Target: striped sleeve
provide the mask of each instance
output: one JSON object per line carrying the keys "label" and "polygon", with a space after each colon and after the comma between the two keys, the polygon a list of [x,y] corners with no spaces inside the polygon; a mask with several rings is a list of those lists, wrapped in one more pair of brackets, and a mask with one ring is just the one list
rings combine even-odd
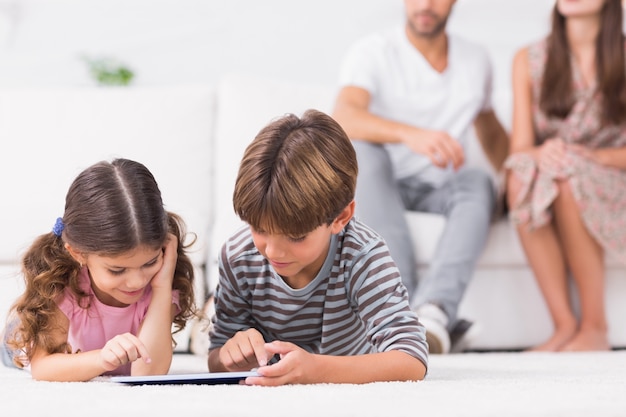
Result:
{"label": "striped sleeve", "polygon": [[215,291],[215,314],[212,320],[209,332],[210,345],[209,350],[223,346],[237,331],[251,327],[251,322],[250,303],[237,287],[237,280],[235,274],[230,268],[228,260],[228,249],[231,239],[222,246],[219,258],[219,281]]}
{"label": "striped sleeve", "polygon": [[[407,290],[402,283],[398,268],[390,255],[387,247],[383,240],[374,232],[366,226],[357,224],[355,230],[355,247],[359,249],[352,253],[350,279],[348,286],[349,297],[358,308],[358,313],[365,326],[366,337],[378,352],[393,350],[399,350],[409,354],[427,365],[428,357],[428,349],[425,333],[425,329],[419,321],[417,316],[410,308]],[[344,244],[344,253],[351,245],[349,238]],[[357,242],[363,242],[364,246],[360,247]]]}

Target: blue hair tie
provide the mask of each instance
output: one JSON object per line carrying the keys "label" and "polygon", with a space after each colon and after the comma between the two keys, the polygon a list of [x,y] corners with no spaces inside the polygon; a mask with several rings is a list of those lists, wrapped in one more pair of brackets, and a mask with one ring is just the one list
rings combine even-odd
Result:
{"label": "blue hair tie", "polygon": [[58,217],[52,229],[52,232],[58,237],[60,237],[65,227],[65,226],[61,217]]}

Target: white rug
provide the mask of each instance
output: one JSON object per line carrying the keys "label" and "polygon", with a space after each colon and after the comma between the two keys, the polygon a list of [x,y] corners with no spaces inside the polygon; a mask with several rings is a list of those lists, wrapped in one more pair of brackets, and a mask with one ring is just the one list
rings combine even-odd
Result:
{"label": "white rug", "polygon": [[[274,388],[230,385],[210,386],[124,386],[101,378],[87,383],[54,383],[33,381],[26,372],[0,367],[0,408],[2,416],[179,416],[251,416],[255,417],[310,416],[320,417],[335,416],[409,416],[413,417],[466,416],[487,417],[530,416],[582,416],[589,417],[626,416],[626,350],[603,353],[465,353],[431,357],[429,373],[425,381],[410,383],[377,383],[362,385],[334,385],[286,386]],[[205,358],[177,353],[170,373],[205,372]]]}

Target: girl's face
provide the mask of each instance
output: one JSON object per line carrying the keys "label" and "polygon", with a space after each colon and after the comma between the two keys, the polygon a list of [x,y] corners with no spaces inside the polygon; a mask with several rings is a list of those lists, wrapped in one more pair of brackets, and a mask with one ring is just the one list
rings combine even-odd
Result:
{"label": "girl's face", "polygon": [[163,264],[163,250],[144,247],[140,247],[130,252],[118,256],[110,257],[91,254],[86,257],[84,262],[89,270],[94,292],[99,300],[106,305],[121,307],[129,305],[138,301],[151,281]]}
{"label": "girl's face", "polygon": [[303,236],[289,236],[281,234],[271,234],[251,228],[252,238],[257,249],[269,262],[277,273],[293,288],[303,288],[314,279],[324,263],[329,247],[332,230],[331,226],[323,225]]}
{"label": "girl's face", "polygon": [[560,14],[565,17],[582,17],[596,15],[600,13],[607,0],[557,0],[557,7]]}

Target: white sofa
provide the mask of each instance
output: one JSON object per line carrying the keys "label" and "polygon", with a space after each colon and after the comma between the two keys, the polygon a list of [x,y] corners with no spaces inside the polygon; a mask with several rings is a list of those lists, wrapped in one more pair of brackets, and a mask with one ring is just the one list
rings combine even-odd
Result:
{"label": "white sofa", "polygon": [[[227,74],[214,84],[117,88],[79,88],[0,91],[0,215],[0,319],[4,318],[9,305],[20,291],[19,258],[34,237],[50,230],[57,216],[63,213],[65,192],[78,171],[99,160],[119,156],[140,160],[153,171],[159,183],[168,209],[180,213],[198,238],[192,256],[196,266],[198,304],[213,289],[217,280],[216,257],[222,242],[240,224],[232,209],[232,188],[239,161],[245,147],[260,129],[272,119],[285,113],[300,114],[310,107],[331,113],[336,89],[332,84],[300,83],[258,76],[252,70],[244,74]],[[486,248],[460,308],[460,315],[477,323],[478,332],[467,348],[474,350],[516,350],[532,346],[547,337],[552,329],[549,316],[513,229],[505,217],[494,222]],[[516,49],[545,31],[550,2],[543,0],[504,2],[500,0],[458,1],[449,29],[485,43],[494,61],[496,80],[493,98],[496,110],[506,127],[510,127],[510,62]],[[626,348],[626,268],[609,259],[606,295],[611,345]],[[426,269],[444,223],[442,217],[407,212],[415,240],[420,272]],[[177,337],[179,351],[189,350],[192,325]],[[487,166],[484,156],[475,144],[469,150],[472,164]]]}

